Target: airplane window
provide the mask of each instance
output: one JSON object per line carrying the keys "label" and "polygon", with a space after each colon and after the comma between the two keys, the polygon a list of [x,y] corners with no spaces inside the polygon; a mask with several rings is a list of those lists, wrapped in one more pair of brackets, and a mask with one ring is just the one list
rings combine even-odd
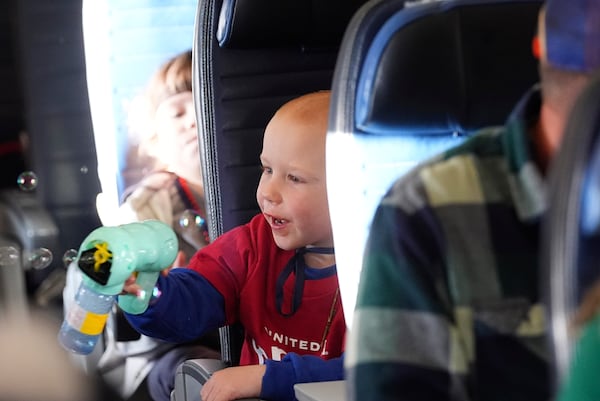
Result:
{"label": "airplane window", "polygon": [[134,140],[129,134],[127,124],[129,107],[158,66],[172,55],[192,47],[194,22],[196,12],[197,0],[173,0],[166,2],[159,0],[133,0],[129,1],[109,0],[84,0],[82,8],[84,42],[89,97],[98,161],[98,173],[102,189],[101,200],[103,207],[117,208],[122,192],[133,182],[128,182],[128,168],[127,153]]}

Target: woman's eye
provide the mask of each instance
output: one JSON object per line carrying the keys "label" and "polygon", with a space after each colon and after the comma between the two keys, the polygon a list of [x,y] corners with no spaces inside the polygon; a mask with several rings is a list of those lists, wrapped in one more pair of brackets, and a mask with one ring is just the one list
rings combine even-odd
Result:
{"label": "woman's eye", "polygon": [[272,173],[272,169],[270,167],[262,166],[261,165],[262,173],[265,174],[270,174]]}

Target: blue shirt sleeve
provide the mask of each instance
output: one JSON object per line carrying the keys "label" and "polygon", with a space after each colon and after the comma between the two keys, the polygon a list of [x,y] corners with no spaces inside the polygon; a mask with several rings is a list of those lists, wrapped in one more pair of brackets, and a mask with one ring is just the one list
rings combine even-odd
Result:
{"label": "blue shirt sleeve", "polygon": [[145,312],[137,315],[125,313],[126,318],[136,330],[145,335],[166,341],[178,343],[192,341],[209,331],[224,325],[225,321],[224,300],[221,294],[200,274],[190,269],[184,268],[176,268],[171,270],[167,276],[160,276],[157,282],[158,295],[157,299],[153,301]]}
{"label": "blue shirt sleeve", "polygon": [[262,383],[261,399],[288,401],[296,401],[293,385],[299,383],[341,380],[344,378],[343,363],[343,354],[341,357],[325,360],[316,356],[308,355],[301,356],[295,353],[289,353],[280,361],[266,360],[266,371]]}

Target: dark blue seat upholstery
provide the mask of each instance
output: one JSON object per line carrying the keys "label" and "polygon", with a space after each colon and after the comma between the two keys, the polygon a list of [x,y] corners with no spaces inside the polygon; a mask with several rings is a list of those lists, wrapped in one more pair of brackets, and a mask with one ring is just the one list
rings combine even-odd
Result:
{"label": "dark blue seat upholstery", "polygon": [[528,0],[466,0],[423,2],[390,1],[370,1],[356,13],[344,36],[334,76],[327,148],[327,171],[329,198],[339,276],[347,322],[351,324],[364,248],[373,212],[382,196],[396,179],[420,161],[459,143],[483,126],[502,124],[521,95],[537,81],[537,63],[532,55],[530,45],[535,32],[540,1]]}
{"label": "dark blue seat upholstery", "polygon": [[197,103],[207,202],[210,234],[213,238],[238,225],[246,222],[259,211],[254,195],[259,176],[259,159],[263,131],[269,119],[283,103],[302,94],[317,90],[330,89],[337,52],[345,27],[353,13],[364,0],[339,0],[326,2],[301,0],[287,1],[257,0],[214,0],[199,3],[196,37],[194,47],[195,99]]}
{"label": "dark blue seat upholstery", "polygon": [[[231,228],[247,222],[260,210],[254,197],[260,174],[259,156],[262,146],[263,131],[274,112],[287,101],[302,94],[330,88],[338,50],[345,28],[353,14],[366,0],[339,0],[324,2],[316,0],[290,0],[284,1],[262,0],[213,0],[199,3],[196,34],[193,48],[195,92],[207,208],[207,215],[210,237],[215,238]],[[229,348],[240,349],[239,344],[227,345],[241,336],[228,336],[227,329],[222,330],[223,358],[228,363],[237,364],[238,355],[229,355]]]}

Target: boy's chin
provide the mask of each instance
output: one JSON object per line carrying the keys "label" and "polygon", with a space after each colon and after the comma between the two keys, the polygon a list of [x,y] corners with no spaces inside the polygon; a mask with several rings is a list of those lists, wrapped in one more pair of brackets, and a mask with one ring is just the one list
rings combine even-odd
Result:
{"label": "boy's chin", "polygon": [[275,242],[278,247],[283,250],[295,250],[301,247],[303,246],[299,246],[293,241],[291,241],[287,238],[283,238],[276,236],[278,235],[273,235],[274,239]]}

